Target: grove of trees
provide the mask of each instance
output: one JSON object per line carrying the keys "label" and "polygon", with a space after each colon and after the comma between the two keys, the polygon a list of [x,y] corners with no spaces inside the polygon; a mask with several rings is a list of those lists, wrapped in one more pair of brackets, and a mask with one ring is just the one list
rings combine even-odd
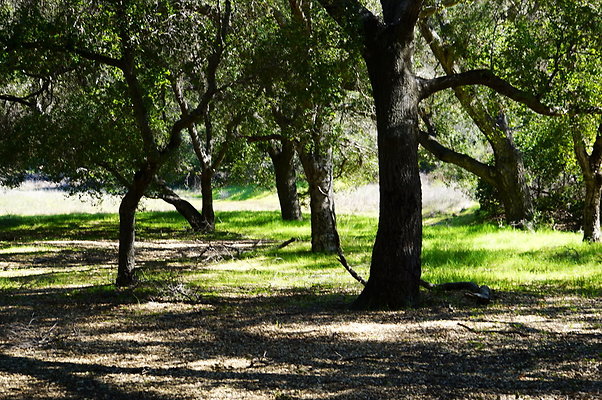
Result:
{"label": "grove of trees", "polygon": [[[585,241],[600,242],[600,204],[602,183],[602,4],[585,0],[482,0],[251,0],[243,2],[224,0],[61,1],[5,0],[0,2],[0,183],[15,186],[31,173],[38,173],[53,181],[67,182],[72,191],[121,194],[117,286],[127,286],[135,282],[135,214],[143,196],[161,198],[175,206],[195,231],[214,231],[213,182],[223,168],[250,169],[250,154],[269,157],[284,220],[302,219],[297,181],[303,175],[308,185],[313,252],[341,253],[334,202],[334,182],[337,168],[342,179],[372,175],[361,159],[376,157],[380,195],[379,218],[367,284],[353,305],[361,309],[406,307],[418,304],[421,279],[422,223],[420,163],[426,157],[441,170],[451,169],[437,162],[450,163],[477,177],[482,205],[498,203],[507,223],[522,229],[563,216],[583,229]],[[199,176],[202,199],[200,212],[172,189],[187,168]],[[374,129],[377,154],[368,156],[362,143],[371,142]]]}

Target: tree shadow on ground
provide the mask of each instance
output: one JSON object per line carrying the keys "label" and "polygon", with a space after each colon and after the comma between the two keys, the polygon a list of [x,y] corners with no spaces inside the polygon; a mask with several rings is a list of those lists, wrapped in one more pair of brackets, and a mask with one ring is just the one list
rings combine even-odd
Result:
{"label": "tree shadow on ground", "polygon": [[346,308],[353,295],[346,293],[322,293],[310,290],[289,290],[268,296],[203,296],[195,302],[178,303],[169,298],[152,300],[135,298],[132,291],[113,291],[99,287],[82,289],[80,295],[69,294],[68,288],[49,291],[22,291],[2,300],[3,339],[0,343],[0,376],[20,376],[30,387],[23,387],[17,380],[0,392],[0,398],[11,391],[23,397],[50,384],[56,388],[55,395],[36,394],[37,398],[123,398],[173,399],[194,398],[319,398],[333,399],[404,398],[496,398],[513,395],[525,398],[594,398],[602,391],[598,373],[602,336],[594,315],[599,315],[600,305],[596,300],[551,302],[540,296],[505,293],[496,306],[478,308],[456,302],[454,311],[434,299],[428,307],[403,311],[355,312]]}

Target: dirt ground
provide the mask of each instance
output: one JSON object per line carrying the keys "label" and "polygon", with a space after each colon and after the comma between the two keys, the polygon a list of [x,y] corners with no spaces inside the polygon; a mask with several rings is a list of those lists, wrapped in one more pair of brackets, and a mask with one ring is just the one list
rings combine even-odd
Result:
{"label": "dirt ground", "polygon": [[[261,296],[219,294],[211,296],[181,296],[186,287],[166,287],[164,295],[141,299],[128,292],[82,290],[80,296],[71,288],[37,289],[25,288],[0,292],[0,399],[416,399],[593,399],[602,397],[602,299],[517,293],[498,293],[493,305],[478,308],[460,294],[445,298],[425,293],[424,308],[391,312],[358,312],[347,309],[355,294],[312,291],[283,291]],[[157,253],[194,255],[203,251],[205,244],[187,243],[175,247],[156,241],[139,250],[141,262],[157,257]],[[110,259],[111,243],[80,242],[78,246],[88,249],[86,258],[95,257],[97,262]],[[26,261],[30,267],[36,263],[21,254],[2,255],[0,270],[11,271]],[[204,252],[201,257],[213,257],[238,251],[229,243]],[[57,253],[65,264],[74,266],[83,261],[77,253]]]}

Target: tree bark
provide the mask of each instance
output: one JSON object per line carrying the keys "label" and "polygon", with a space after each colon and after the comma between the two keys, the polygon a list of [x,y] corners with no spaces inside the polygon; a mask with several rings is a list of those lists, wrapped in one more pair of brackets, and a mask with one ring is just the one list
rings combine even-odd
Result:
{"label": "tree bark", "polygon": [[333,170],[332,147],[321,143],[316,143],[312,143],[312,149],[308,150],[304,145],[300,145],[298,152],[309,185],[311,220],[312,252],[327,253],[337,253],[340,247],[340,241],[336,226],[336,218],[334,202],[333,181]]}
{"label": "tree bark", "polygon": [[583,214],[583,227],[584,235],[583,240],[589,242],[601,242],[600,221],[600,215],[602,183],[602,123],[600,123],[591,154],[587,153],[585,141],[579,127],[574,127],[572,132],[575,154],[581,169],[584,181],[586,192]]}
{"label": "tree bark", "polygon": [[418,305],[419,299],[419,289],[421,270],[422,220],[421,211],[421,187],[418,165],[418,110],[419,92],[416,78],[411,71],[411,34],[405,41],[395,41],[384,35],[377,35],[366,44],[364,55],[367,64],[375,101],[377,121],[380,192],[380,209],[377,235],[373,249],[369,281],[353,305],[357,308],[364,309],[381,308],[398,309],[402,307]]}
{"label": "tree bark", "polygon": [[280,206],[282,219],[288,221],[295,221],[302,220],[302,214],[296,184],[297,179],[294,162],[295,147],[293,142],[283,138],[281,141],[281,147],[279,148],[270,143],[268,146],[268,153],[273,163],[277,190]]}
{"label": "tree bark", "polygon": [[133,183],[122,200],[119,209],[119,240],[118,263],[118,270],[116,282],[116,286],[120,287],[129,286],[135,283],[134,268],[135,270],[135,218],[136,210],[142,197],[152,181],[156,169],[149,164],[143,169],[139,171],[135,174]]}
{"label": "tree bark", "polygon": [[594,179],[585,180],[586,193],[583,214],[583,227],[584,235],[583,240],[589,242],[601,242],[600,219],[600,210],[602,186],[602,175],[598,174]]}
{"label": "tree bark", "polygon": [[526,182],[524,165],[522,156],[517,148],[511,135],[499,141],[493,146],[494,152],[496,171],[498,178],[496,187],[504,208],[506,222],[510,225],[518,227],[525,227],[528,222],[533,220],[534,216],[534,210],[530,191]]}
{"label": "tree bark", "polygon": [[212,181],[214,173],[211,168],[205,168],[201,173],[201,187],[202,205],[201,212],[203,220],[204,227],[204,231],[209,232],[213,232],[215,229],[215,216],[213,204],[213,192]]}

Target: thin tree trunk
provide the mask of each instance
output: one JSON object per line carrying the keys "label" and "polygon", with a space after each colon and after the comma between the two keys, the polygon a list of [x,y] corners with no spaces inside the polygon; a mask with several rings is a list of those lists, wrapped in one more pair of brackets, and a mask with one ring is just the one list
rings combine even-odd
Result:
{"label": "thin tree trunk", "polygon": [[273,163],[276,183],[277,192],[280,204],[281,214],[283,220],[291,221],[302,220],[302,214],[296,184],[297,179],[294,162],[295,147],[292,141],[284,139],[281,142],[280,150],[271,144],[268,145],[268,153]]}
{"label": "thin tree trunk", "polygon": [[298,153],[302,163],[309,186],[311,218],[312,252],[327,253],[337,253],[340,247],[340,241],[336,226],[336,218],[334,202],[333,181],[332,171],[333,171],[332,148],[328,146],[324,148],[325,145],[314,143],[311,151],[307,150],[304,145],[300,145]]}
{"label": "thin tree trunk", "polygon": [[411,62],[411,42],[391,44],[384,38],[377,37],[368,43],[364,55],[368,68],[375,100],[377,121],[380,189],[380,209],[377,235],[373,249],[369,281],[353,305],[358,308],[387,308],[394,309],[416,305],[419,301],[419,290],[421,271],[422,219],[421,212],[421,186],[417,159],[418,141],[418,91],[416,79],[410,70]]}
{"label": "thin tree trunk", "polygon": [[203,170],[201,174],[201,184],[202,206],[202,214],[203,222],[205,226],[204,231],[211,232],[215,230],[215,216],[213,204],[213,189],[212,185],[213,171],[209,168]]}
{"label": "thin tree trunk", "polygon": [[583,214],[583,227],[584,235],[583,240],[589,242],[601,242],[600,221],[600,210],[602,186],[602,176],[598,174],[594,179],[585,180],[586,193]]}
{"label": "thin tree trunk", "polygon": [[149,186],[153,178],[154,170],[150,165],[146,169],[136,172],[133,183],[122,200],[119,209],[120,222],[119,223],[119,240],[118,263],[118,270],[116,284],[118,287],[128,286],[135,283],[134,268],[135,270],[135,250],[134,246],[135,240],[135,216],[138,205],[144,193]]}

